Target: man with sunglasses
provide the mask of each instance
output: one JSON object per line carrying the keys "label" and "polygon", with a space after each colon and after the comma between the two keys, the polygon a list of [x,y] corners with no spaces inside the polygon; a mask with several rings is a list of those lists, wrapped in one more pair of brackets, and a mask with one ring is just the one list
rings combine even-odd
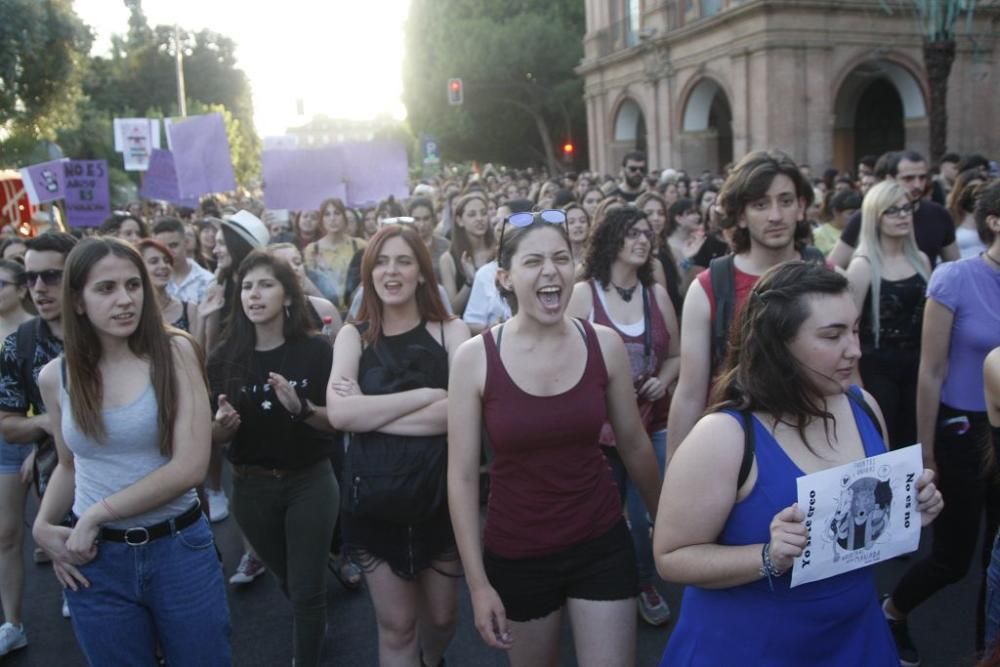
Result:
{"label": "man with sunglasses", "polygon": [[[0,352],[0,432],[8,442],[23,443],[36,443],[35,470],[39,472],[38,481],[39,493],[43,491],[47,478],[45,467],[39,462],[46,460],[54,461],[53,425],[42,401],[37,382],[39,372],[51,360],[63,352],[62,304],[62,282],[65,259],[78,240],[67,233],[50,232],[27,241],[26,246],[24,279],[38,315],[20,325],[16,331],[7,337]],[[63,616],[68,618],[69,612],[63,599]]]}
{"label": "man with sunglasses", "polygon": [[628,202],[634,202],[645,190],[645,180],[647,173],[647,162],[645,153],[641,151],[630,151],[625,156],[622,163],[622,179],[618,184],[616,188],[609,196],[617,196]]}

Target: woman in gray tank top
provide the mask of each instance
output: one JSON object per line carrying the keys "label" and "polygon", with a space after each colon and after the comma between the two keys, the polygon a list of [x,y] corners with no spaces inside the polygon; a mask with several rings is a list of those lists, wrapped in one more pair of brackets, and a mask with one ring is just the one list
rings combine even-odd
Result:
{"label": "woman in gray tank top", "polygon": [[[231,663],[229,616],[221,570],[210,529],[199,508],[194,488],[205,476],[209,456],[211,417],[199,350],[186,334],[166,331],[142,257],[129,244],[109,238],[81,241],[67,257],[63,285],[65,355],[45,366],[39,378],[40,389],[51,414],[59,461],[33,527],[35,541],[50,554],[56,576],[65,589],[76,636],[90,664],[156,664],[157,645],[169,665],[227,665]],[[77,521],[71,529],[60,524],[69,510]]]}

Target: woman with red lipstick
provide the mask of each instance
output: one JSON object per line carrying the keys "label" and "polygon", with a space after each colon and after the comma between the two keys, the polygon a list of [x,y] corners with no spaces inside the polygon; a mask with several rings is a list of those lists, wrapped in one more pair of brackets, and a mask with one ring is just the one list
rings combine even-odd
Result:
{"label": "woman with red lipstick", "polygon": [[222,339],[209,358],[208,373],[216,411],[211,435],[215,444],[230,442],[227,455],[234,467],[233,492],[234,515],[250,545],[273,574],[293,606],[294,622],[293,646],[296,665],[321,665],[326,625],[326,568],[339,502],[338,484],[329,461],[336,443],[324,407],[331,353],[328,339],[312,329],[306,300],[294,272],[286,262],[258,249],[244,259],[234,276],[240,300],[227,320]]}
{"label": "woman with red lipstick", "polygon": [[859,368],[866,390],[872,394],[882,411],[887,425],[889,440],[895,448],[916,443],[916,390],[921,342],[921,327],[927,283],[931,270],[927,256],[918,249],[914,235],[913,212],[918,204],[910,200],[904,188],[893,181],[889,180],[874,186],[864,198],[860,242],[848,269],[848,277],[855,303],[861,314],[860,336],[862,353]]}
{"label": "woman with red lipstick", "polygon": [[[59,460],[41,504],[33,531],[37,543],[51,556],[54,573],[65,588],[75,633],[90,665],[156,664],[157,645],[169,665],[230,665],[229,616],[222,573],[209,524],[199,508],[194,488],[204,477],[209,460],[211,418],[201,359],[196,345],[186,333],[164,327],[160,309],[140,254],[130,245],[114,238],[82,240],[67,256],[62,286],[65,356],[53,360],[40,372],[39,385],[52,421]],[[71,529],[62,524],[70,508],[77,520]]]}
{"label": "woman with red lipstick", "polygon": [[[386,446],[420,452],[441,452],[446,445],[449,396],[448,370],[451,356],[469,334],[464,322],[449,316],[440,297],[428,248],[412,225],[388,225],[375,234],[367,245],[361,264],[363,299],[356,323],[345,325],[336,340],[327,398],[330,423],[339,430],[354,433],[348,454],[348,472],[365,453]],[[394,505],[392,510],[376,514],[358,502],[361,481],[350,471],[344,496],[347,506],[342,518],[344,539],[354,562],[362,565],[377,619],[379,662],[385,665],[439,665],[454,633],[457,611],[457,578],[461,573],[444,491],[443,456],[440,474],[413,491],[429,501],[419,515],[410,514],[413,507]]]}
{"label": "woman with red lipstick", "polygon": [[[577,660],[582,664],[634,666],[638,583],[635,554],[613,477],[599,446],[602,427],[610,422],[622,460],[648,508],[654,512],[659,485],[655,458],[637,407],[630,362],[620,335],[616,331],[567,316],[575,269],[563,210],[511,214],[502,230],[496,283],[515,315],[462,346],[452,367],[449,412],[449,504],[479,632],[488,646],[507,650],[513,666],[558,665],[561,619],[567,611],[573,627]],[[484,541],[480,542],[479,505],[480,434],[485,426],[494,452]]]}

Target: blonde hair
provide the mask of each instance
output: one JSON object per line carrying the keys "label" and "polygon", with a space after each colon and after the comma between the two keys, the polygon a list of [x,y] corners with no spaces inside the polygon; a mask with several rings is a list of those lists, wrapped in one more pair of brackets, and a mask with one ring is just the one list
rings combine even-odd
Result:
{"label": "blonde hair", "polygon": [[[883,263],[881,240],[880,221],[883,214],[901,198],[909,200],[906,190],[893,180],[887,180],[873,186],[864,197],[861,208],[862,216],[860,241],[854,255],[865,258],[869,264],[871,278],[870,288],[871,321],[875,347],[879,347],[880,315],[880,292]],[[903,254],[907,261],[926,282],[929,278],[929,271],[922,259],[915,240],[914,225],[911,225],[910,232],[903,241]]]}

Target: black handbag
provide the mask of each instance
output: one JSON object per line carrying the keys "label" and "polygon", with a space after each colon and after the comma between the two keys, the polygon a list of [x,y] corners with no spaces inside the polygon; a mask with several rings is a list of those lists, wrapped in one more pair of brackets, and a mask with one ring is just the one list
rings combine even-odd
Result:
{"label": "black handbag", "polygon": [[[401,436],[370,432],[352,434],[346,458],[345,506],[350,513],[382,521],[406,524],[419,523],[432,517],[446,501],[447,435],[423,436]],[[428,386],[425,374],[410,365],[404,369],[388,347],[376,340],[373,348],[382,366],[371,371],[385,373],[385,379],[391,378],[387,394]]]}

